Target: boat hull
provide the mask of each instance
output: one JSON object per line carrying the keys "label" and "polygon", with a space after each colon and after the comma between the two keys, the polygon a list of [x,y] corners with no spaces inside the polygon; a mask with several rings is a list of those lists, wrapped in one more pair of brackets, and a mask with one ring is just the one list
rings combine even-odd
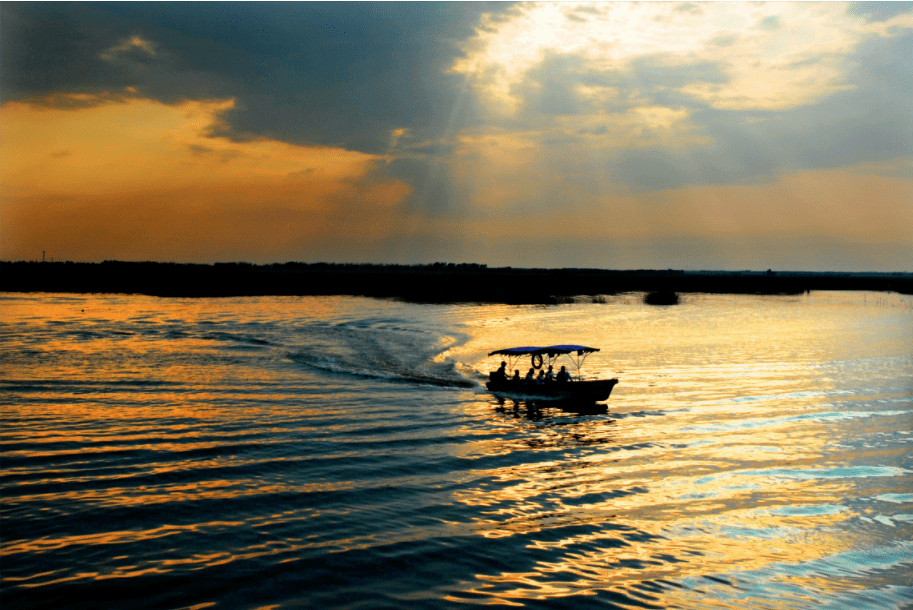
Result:
{"label": "boat hull", "polygon": [[618,383],[618,378],[609,380],[577,381],[566,383],[553,383],[541,385],[532,385],[507,381],[490,381],[486,383],[486,387],[495,394],[501,395],[530,397],[540,400],[548,400],[586,402],[596,402],[603,401],[608,399],[614,386]]}

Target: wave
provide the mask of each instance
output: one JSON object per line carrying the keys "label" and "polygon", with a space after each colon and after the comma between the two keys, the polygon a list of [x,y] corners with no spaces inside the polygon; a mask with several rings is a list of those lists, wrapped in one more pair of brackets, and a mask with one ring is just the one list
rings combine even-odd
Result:
{"label": "wave", "polygon": [[479,388],[479,382],[462,374],[453,360],[440,357],[447,350],[467,340],[464,336],[449,334],[437,334],[431,331],[410,327],[404,320],[362,320],[337,324],[319,323],[308,324],[298,328],[296,340],[303,343],[289,351],[288,357],[293,361],[313,369],[334,374],[382,380],[391,382],[457,388]]}

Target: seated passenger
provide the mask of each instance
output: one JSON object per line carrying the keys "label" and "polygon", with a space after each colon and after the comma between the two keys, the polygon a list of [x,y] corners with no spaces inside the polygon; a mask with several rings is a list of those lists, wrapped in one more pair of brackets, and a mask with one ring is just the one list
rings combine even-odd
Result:
{"label": "seated passenger", "polygon": [[531,385],[535,383],[535,372],[534,374],[535,369],[534,368],[530,368],[524,380],[526,384]]}
{"label": "seated passenger", "polygon": [[539,385],[544,385],[545,383],[545,371],[541,370],[540,370],[538,375],[536,379],[536,384]]}
{"label": "seated passenger", "polygon": [[545,383],[550,383],[554,382],[555,378],[555,376],[553,370],[553,366],[550,365],[546,374],[545,375]]}
{"label": "seated passenger", "polygon": [[518,384],[522,383],[522,378],[521,378],[519,370],[515,370],[514,376],[512,377],[511,381],[516,384]]}
{"label": "seated passenger", "polygon": [[492,374],[492,381],[497,382],[503,382],[507,381],[506,370],[506,362],[502,361],[499,369]]}
{"label": "seated passenger", "polygon": [[566,371],[566,367],[562,365],[561,369],[557,375],[557,382],[562,383],[566,383],[571,381],[571,375]]}

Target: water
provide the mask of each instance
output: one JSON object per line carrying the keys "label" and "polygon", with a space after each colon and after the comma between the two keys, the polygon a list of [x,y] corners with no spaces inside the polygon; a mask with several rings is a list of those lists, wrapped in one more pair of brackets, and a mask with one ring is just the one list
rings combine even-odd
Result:
{"label": "water", "polygon": [[[913,299],[891,293],[814,293],[798,297],[686,295],[677,307],[647,307],[636,294],[555,306],[420,305],[351,297],[172,300],[122,295],[2,295],[0,552],[3,608],[436,608],[495,604],[534,608],[910,608],[913,590]],[[496,399],[480,385],[499,360],[486,352],[506,346],[581,342],[603,348],[583,368],[589,376],[621,379],[604,410],[563,410],[555,405]]]}

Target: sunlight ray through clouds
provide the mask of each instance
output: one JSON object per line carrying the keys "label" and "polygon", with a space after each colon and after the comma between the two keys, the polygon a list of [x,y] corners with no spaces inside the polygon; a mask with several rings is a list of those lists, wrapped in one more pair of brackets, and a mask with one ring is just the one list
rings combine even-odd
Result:
{"label": "sunlight ray through clouds", "polygon": [[908,270],[913,237],[913,6],[905,3],[624,2],[550,3],[233,3],[226,4],[6,3],[1,8],[0,258],[30,258],[43,249],[83,261],[110,258],[203,261],[235,259],[403,262],[466,261],[493,265],[652,266],[776,267],[821,270]]}

